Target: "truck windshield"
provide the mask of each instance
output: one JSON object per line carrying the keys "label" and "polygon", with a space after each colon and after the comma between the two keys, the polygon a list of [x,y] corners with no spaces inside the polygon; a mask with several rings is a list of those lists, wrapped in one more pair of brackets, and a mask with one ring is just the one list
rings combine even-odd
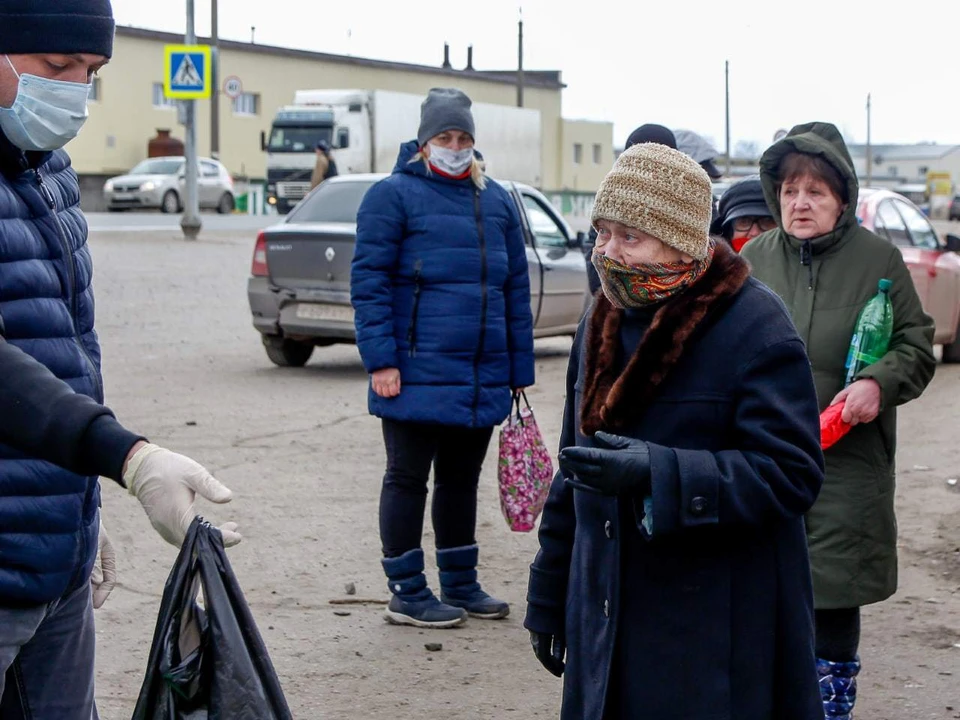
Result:
{"label": "truck windshield", "polygon": [[322,222],[345,223],[355,223],[359,207],[364,196],[374,182],[348,181],[350,182],[328,182],[323,184],[312,194],[298,205],[288,217],[288,222],[295,223]]}
{"label": "truck windshield", "polygon": [[269,152],[314,152],[319,141],[324,140],[332,145],[332,127],[295,127],[273,126],[267,148]]}

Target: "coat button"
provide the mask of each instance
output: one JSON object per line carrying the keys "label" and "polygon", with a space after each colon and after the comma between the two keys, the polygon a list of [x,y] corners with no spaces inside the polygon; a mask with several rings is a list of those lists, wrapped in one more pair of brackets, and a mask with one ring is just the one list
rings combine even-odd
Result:
{"label": "coat button", "polygon": [[690,504],[690,510],[693,515],[701,515],[707,510],[707,499],[701,496],[698,496],[693,498]]}
{"label": "coat button", "polygon": [[603,610],[605,617],[609,618],[610,612],[610,605],[609,600],[604,600]]}
{"label": "coat button", "polygon": [[607,520],[604,525],[604,531],[608,539],[612,539],[613,536],[612,525],[611,521]]}

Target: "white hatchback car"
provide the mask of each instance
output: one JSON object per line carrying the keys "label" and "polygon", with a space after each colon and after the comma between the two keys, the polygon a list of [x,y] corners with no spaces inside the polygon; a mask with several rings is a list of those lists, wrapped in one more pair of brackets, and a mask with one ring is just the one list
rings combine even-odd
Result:
{"label": "white hatchback car", "polygon": [[[185,192],[184,168],[186,159],[182,156],[166,156],[146,159],[138,164],[127,174],[109,179],[104,186],[104,194],[108,209],[112,211],[131,209],[159,209],[165,213],[176,213],[182,211]],[[219,161],[200,157],[198,173],[198,194],[201,209],[214,209],[220,213],[231,213],[235,205],[234,185],[232,178],[226,168]]]}

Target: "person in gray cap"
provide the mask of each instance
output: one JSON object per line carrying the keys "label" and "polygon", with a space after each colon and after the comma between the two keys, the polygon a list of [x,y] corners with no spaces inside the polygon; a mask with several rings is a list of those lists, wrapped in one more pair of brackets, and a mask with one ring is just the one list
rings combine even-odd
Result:
{"label": "person in gray cap", "polygon": [[765,201],[759,174],[742,179],[730,186],[720,198],[718,214],[713,223],[711,229],[714,234],[723,236],[738,254],[745,244],[762,233],[776,228],[777,224]]}
{"label": "person in gray cap", "polygon": [[[117,481],[139,499],[153,527],[169,542],[179,545],[193,516],[196,494],[226,503],[232,494],[196,462],[152,444],[122,427],[105,407],[91,285],[92,263],[79,202],[79,182],[62,147],[78,134],[85,120],[91,79],[112,55],[114,23],[109,0],[5,0],[0,6],[0,717],[88,720],[97,717],[94,699],[94,608],[103,604],[115,580],[111,547],[101,526],[99,474]],[[235,523],[222,527],[225,544],[239,541]]]}
{"label": "person in gray cap", "polygon": [[[491,619],[506,617],[509,605],[487,594],[478,582],[477,489],[482,466],[494,428],[509,415],[514,394],[534,383],[533,326],[525,245],[518,210],[502,185],[488,181],[474,147],[475,131],[470,99],[458,89],[432,89],[423,103],[418,138],[402,145],[394,172],[368,190],[359,210],[350,288],[360,354],[370,378],[369,412],[381,419],[387,460],[380,501],[380,531],[384,569],[392,596],[385,615],[390,623],[436,628],[458,626],[469,616]],[[433,516],[441,592],[438,599],[427,585],[421,544],[429,474],[434,467]]]}

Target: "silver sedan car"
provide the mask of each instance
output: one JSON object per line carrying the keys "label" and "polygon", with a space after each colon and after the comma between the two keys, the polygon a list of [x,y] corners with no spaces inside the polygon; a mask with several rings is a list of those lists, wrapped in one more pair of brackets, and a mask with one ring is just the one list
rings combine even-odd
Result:
{"label": "silver sedan car", "polygon": [[[127,174],[109,179],[104,186],[104,194],[108,209],[113,212],[128,209],[159,209],[165,213],[176,213],[182,211],[185,192],[185,181],[184,174],[185,160],[183,156],[153,157],[141,162]],[[207,158],[200,158],[198,172],[198,194],[201,209],[213,209],[221,213],[231,213],[235,204],[234,184],[231,175],[220,162]]]}
{"label": "silver sedan car", "polygon": [[[247,292],[255,329],[260,333],[269,360],[280,366],[302,366],[308,361],[315,347],[355,341],[354,317],[350,299],[349,279],[356,232],[356,215],[364,194],[384,175],[340,175],[319,185],[279,224],[261,232],[256,243]],[[583,250],[583,232],[575,235],[547,199],[535,189],[517,182],[500,181],[516,205],[523,226],[530,277],[534,332],[537,337],[575,334],[579,322],[590,301]]]}

